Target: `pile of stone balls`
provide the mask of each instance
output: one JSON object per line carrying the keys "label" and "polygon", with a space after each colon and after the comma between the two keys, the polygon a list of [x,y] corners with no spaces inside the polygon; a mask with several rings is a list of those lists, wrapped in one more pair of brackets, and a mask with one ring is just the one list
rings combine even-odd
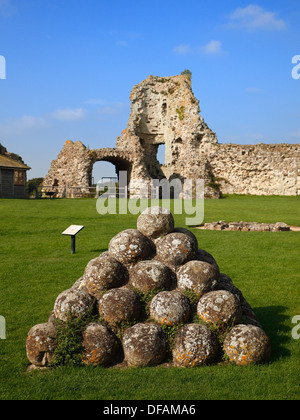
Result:
{"label": "pile of stone balls", "polygon": [[[251,308],[240,291],[226,274],[220,273],[219,267],[212,255],[198,247],[198,243],[194,234],[185,228],[174,228],[174,219],[169,211],[160,207],[147,208],[137,219],[137,229],[125,229],[110,240],[108,250],[88,263],[82,277],[69,289],[62,292],[56,299],[53,310],[47,323],[34,326],[29,332],[26,343],[27,356],[33,367],[50,366],[53,362],[53,357],[57,342],[56,326],[55,320],[67,321],[70,314],[75,317],[86,314],[100,315],[95,323],[95,315],[82,332],[82,363],[89,365],[114,366],[121,352],[123,358],[122,365],[139,367],[154,366],[164,362],[168,353],[169,363],[174,366],[190,367],[220,362],[224,358],[238,365],[246,365],[265,362],[269,360],[271,349],[270,341]],[[171,351],[166,331],[173,326],[176,334]],[[146,317],[141,302],[141,295],[151,296]],[[120,339],[114,332],[117,326],[127,325]],[[221,341],[217,331],[223,332]]]}

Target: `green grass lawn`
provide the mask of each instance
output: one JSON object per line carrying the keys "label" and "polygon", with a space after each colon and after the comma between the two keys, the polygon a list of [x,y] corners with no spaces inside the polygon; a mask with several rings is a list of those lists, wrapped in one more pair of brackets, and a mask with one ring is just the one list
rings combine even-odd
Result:
{"label": "green grass lawn", "polygon": [[[96,201],[92,199],[48,200],[10,200],[0,199],[0,314],[6,318],[6,340],[0,340],[0,399],[93,399],[112,400],[116,399],[147,400],[256,399],[300,399],[300,340],[292,339],[292,317],[300,314],[299,279],[300,232],[226,232],[191,229],[198,238],[199,247],[208,251],[216,258],[222,272],[228,274],[254,309],[271,340],[273,349],[270,364],[244,367],[228,365],[207,366],[189,369],[160,367],[139,369],[129,368],[124,370],[87,367],[62,367],[51,370],[25,373],[29,363],[26,356],[25,342],[29,329],[36,324],[46,322],[58,294],[69,287],[82,275],[87,263],[107,249],[109,240],[120,231],[129,228],[136,228],[137,215],[99,215],[96,210]],[[285,222],[289,224],[300,226],[300,200],[293,197],[269,197],[229,196],[222,200],[205,200],[205,222],[223,220],[230,221]],[[77,236],[75,256],[70,254],[70,238],[60,234],[71,224],[81,224],[86,226]],[[176,226],[185,226],[185,215],[175,215]]]}

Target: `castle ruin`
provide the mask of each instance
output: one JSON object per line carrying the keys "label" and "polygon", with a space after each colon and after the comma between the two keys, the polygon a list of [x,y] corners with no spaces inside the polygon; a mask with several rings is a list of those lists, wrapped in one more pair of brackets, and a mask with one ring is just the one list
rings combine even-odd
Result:
{"label": "castle ruin", "polygon": [[[50,187],[56,191],[58,197],[78,197],[85,196],[92,183],[92,172],[94,163],[98,161],[108,161],[115,165],[117,174],[121,171],[127,171],[130,195],[136,194],[140,180],[149,181],[153,179],[205,179],[205,197],[218,198],[220,191],[225,194],[284,195],[296,195],[300,187],[300,144],[261,144],[253,145],[219,144],[215,132],[209,128],[200,114],[199,102],[195,97],[192,91],[190,78],[185,74],[171,77],[161,77],[151,76],[134,87],[130,95],[131,111],[127,127],[117,139],[115,148],[88,149],[79,141],[67,140],[56,160],[52,161],[50,169],[44,181],[44,187]],[[165,162],[162,166],[157,159],[158,146],[165,143]]]}

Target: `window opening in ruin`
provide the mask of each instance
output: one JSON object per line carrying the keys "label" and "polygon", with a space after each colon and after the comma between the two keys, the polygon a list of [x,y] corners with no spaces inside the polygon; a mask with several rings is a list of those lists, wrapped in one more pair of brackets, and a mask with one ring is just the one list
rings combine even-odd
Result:
{"label": "window opening in ruin", "polygon": [[164,165],[165,163],[165,157],[166,149],[165,144],[160,144],[159,146],[158,144],[157,155],[157,159],[160,164],[160,165]]}

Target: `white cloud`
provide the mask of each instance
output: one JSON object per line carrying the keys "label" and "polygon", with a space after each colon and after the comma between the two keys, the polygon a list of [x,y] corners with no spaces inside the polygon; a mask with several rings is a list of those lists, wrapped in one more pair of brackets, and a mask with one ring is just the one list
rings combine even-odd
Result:
{"label": "white cloud", "polygon": [[12,15],[15,11],[16,10],[12,3],[11,4],[11,0],[0,0],[0,14],[7,17]]}
{"label": "white cloud", "polygon": [[107,101],[102,99],[92,98],[91,99],[85,100],[84,103],[86,105],[106,105],[107,103]]}
{"label": "white cloud", "polygon": [[98,116],[109,115],[114,115],[118,114],[124,110],[126,109],[127,111],[127,104],[121,102],[117,102],[110,105],[104,106],[100,108],[98,108],[97,112]]}
{"label": "white cloud", "polygon": [[275,12],[268,11],[257,5],[251,4],[243,8],[238,8],[231,13],[229,17],[229,22],[227,26],[228,27],[240,29],[245,29],[249,31],[264,30],[281,30],[285,28],[286,24],[284,20],[278,18]]}
{"label": "white cloud", "polygon": [[212,40],[207,44],[200,48],[204,54],[210,55],[219,54],[222,52],[222,44],[220,41]]}
{"label": "white cloud", "polygon": [[53,124],[53,120],[68,122],[81,121],[86,117],[86,110],[80,108],[75,109],[59,109],[51,113],[40,116],[23,115],[23,116],[5,120],[0,123],[0,132],[2,136],[9,135],[21,135],[27,132],[31,132],[51,126]]}
{"label": "white cloud", "polygon": [[43,117],[37,117],[26,115],[25,115],[18,119],[18,121],[19,125],[25,128],[36,128],[47,125],[46,124],[46,119]]}
{"label": "white cloud", "polygon": [[262,89],[255,87],[248,87],[247,89],[246,87],[246,92],[249,93],[258,93],[263,91]]}
{"label": "white cloud", "polygon": [[173,52],[174,52],[179,55],[184,55],[188,54],[192,52],[192,48],[187,44],[181,44],[175,47],[174,46]]}
{"label": "white cloud", "polygon": [[212,40],[203,46],[191,47],[190,45],[186,44],[181,44],[173,48],[173,52],[179,55],[195,54],[216,55],[223,53],[222,48],[222,43],[216,40]]}
{"label": "white cloud", "polygon": [[116,42],[116,46],[123,47],[127,47],[128,45],[128,41],[124,40],[117,40]]}
{"label": "white cloud", "polygon": [[12,135],[19,136],[23,136],[24,132],[31,131],[35,131],[43,127],[47,126],[47,122],[46,118],[42,117],[36,117],[28,115],[6,120],[0,123],[0,132],[3,137]]}
{"label": "white cloud", "polygon": [[50,113],[50,117],[53,119],[65,121],[75,121],[82,120],[85,118],[86,114],[86,110],[82,108],[78,108],[74,109],[58,109],[51,114]]}

